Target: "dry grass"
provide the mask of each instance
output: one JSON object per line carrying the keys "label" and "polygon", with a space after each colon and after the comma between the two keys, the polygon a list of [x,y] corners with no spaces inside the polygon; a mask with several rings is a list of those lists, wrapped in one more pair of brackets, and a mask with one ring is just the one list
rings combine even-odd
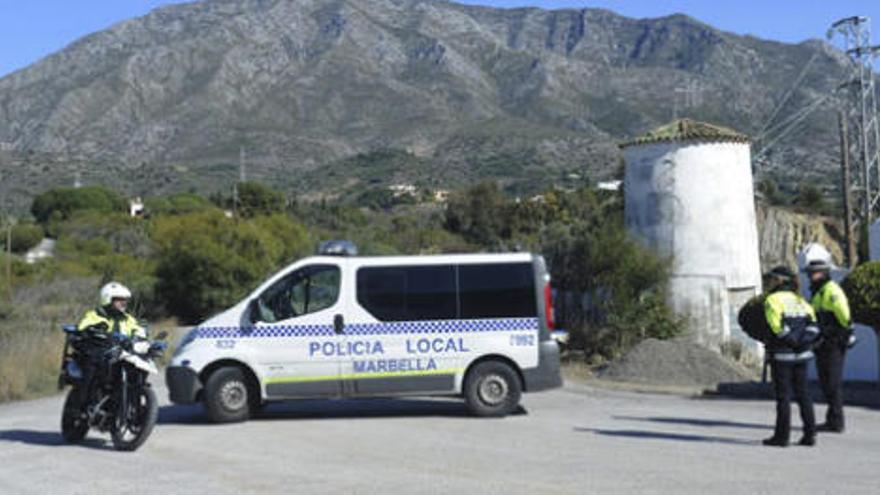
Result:
{"label": "dry grass", "polygon": [[[55,281],[50,283],[17,289],[10,301],[5,301],[0,310],[0,402],[37,397],[55,392],[65,337],[60,326],[69,323],[76,323],[85,311],[93,307],[98,287],[98,280],[93,278],[81,278]],[[175,319],[165,319],[149,325],[150,333],[153,337],[163,330],[168,332],[169,347],[159,364],[167,364],[182,333]]]}
{"label": "dry grass", "polygon": [[76,323],[85,310],[92,305],[98,284],[97,280],[91,278],[63,280],[20,289],[13,295],[0,319],[0,402],[44,395],[55,390],[64,342],[61,326],[66,323]]}

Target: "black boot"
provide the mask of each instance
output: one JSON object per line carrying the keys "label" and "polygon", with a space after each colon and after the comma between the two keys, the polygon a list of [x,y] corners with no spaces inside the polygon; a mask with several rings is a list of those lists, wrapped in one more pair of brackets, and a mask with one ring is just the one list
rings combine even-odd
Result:
{"label": "black boot", "polygon": [[805,435],[799,440],[798,445],[803,446],[808,446],[810,447],[815,446],[816,443],[815,436],[809,435]]}
{"label": "black boot", "polygon": [[787,439],[779,438],[774,436],[766,439],[762,442],[764,446],[783,447],[787,447],[789,443]]}
{"label": "black boot", "polygon": [[821,424],[817,426],[817,431],[822,432],[844,433],[845,429],[843,426],[832,425],[826,422]]}

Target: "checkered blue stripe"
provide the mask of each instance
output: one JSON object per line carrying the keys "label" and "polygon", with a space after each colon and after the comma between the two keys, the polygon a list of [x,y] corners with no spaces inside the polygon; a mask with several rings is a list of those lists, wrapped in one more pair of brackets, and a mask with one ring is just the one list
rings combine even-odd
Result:
{"label": "checkered blue stripe", "polygon": [[[346,325],[345,335],[356,336],[402,334],[504,332],[538,330],[538,318],[517,318],[511,319],[446,320],[391,322]],[[235,327],[199,327],[197,337],[207,339],[230,338],[280,338],[303,337],[324,337],[336,335],[332,325],[299,325],[295,326]]]}

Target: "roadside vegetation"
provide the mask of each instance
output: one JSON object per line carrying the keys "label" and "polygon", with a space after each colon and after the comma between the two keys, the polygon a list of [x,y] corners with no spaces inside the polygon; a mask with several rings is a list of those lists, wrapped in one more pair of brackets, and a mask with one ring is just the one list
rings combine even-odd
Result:
{"label": "roadside vegetation", "polygon": [[[570,332],[573,346],[601,360],[615,358],[645,338],[670,338],[680,333],[683,324],[664,304],[669,263],[630,240],[623,227],[621,194],[584,187],[570,190],[553,190],[523,198],[514,197],[493,182],[482,182],[438,200],[431,191],[419,187],[395,191],[381,186],[354,196],[304,202],[259,183],[238,183],[236,197],[216,193],[207,198],[190,192],[145,199],[146,215],[130,218],[127,203],[118,193],[100,187],[52,189],[33,199],[32,220],[21,223],[13,247],[12,270],[11,289],[0,306],[0,401],[47,392],[53,388],[63,341],[59,325],[74,322],[94,303],[98,286],[110,280],[119,280],[134,289],[133,311],[145,320],[194,324],[237,301],[267,276],[287,264],[311,253],[321,239],[350,239],[366,255],[528,250],[544,254],[554,281],[559,325]],[[54,257],[27,265],[20,254],[45,236],[56,240]]]}

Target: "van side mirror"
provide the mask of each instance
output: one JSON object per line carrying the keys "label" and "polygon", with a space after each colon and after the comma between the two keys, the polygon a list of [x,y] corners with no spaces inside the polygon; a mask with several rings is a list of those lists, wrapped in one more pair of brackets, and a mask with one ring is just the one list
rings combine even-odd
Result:
{"label": "van side mirror", "polygon": [[252,324],[262,321],[262,314],[260,305],[258,299],[254,298],[256,299],[251,300],[248,306],[249,319]]}

